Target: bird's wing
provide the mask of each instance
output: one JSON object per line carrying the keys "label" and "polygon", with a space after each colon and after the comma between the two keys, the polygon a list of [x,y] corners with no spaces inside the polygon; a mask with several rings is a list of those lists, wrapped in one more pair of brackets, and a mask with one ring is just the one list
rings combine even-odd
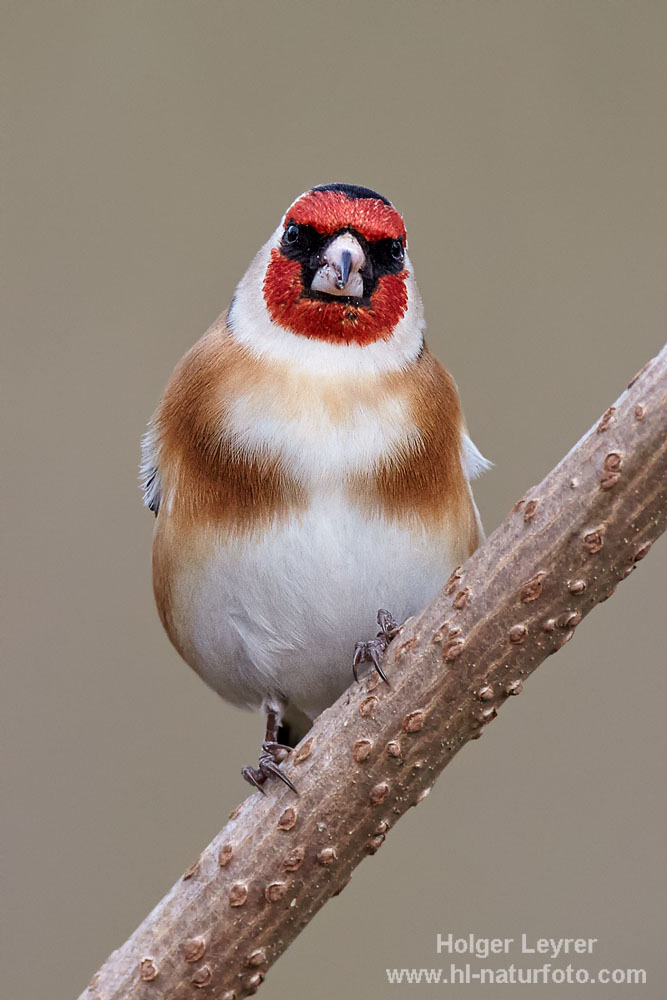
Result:
{"label": "bird's wing", "polygon": [[477,447],[468,435],[467,431],[463,431],[461,437],[462,462],[468,479],[471,480],[477,478],[493,466],[492,462],[484,457]]}
{"label": "bird's wing", "polygon": [[152,422],[141,441],[140,487],[142,491],[144,504],[157,516],[161,500],[161,481],[159,469],[158,447],[157,436]]}

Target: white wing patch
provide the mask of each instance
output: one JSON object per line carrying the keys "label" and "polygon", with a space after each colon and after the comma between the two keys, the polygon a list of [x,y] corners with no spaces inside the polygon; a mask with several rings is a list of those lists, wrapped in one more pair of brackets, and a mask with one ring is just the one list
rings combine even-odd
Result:
{"label": "white wing patch", "polygon": [[157,515],[161,501],[162,489],[159,471],[159,447],[157,430],[151,423],[143,437],[141,443],[140,486],[143,493],[143,501],[146,506]]}
{"label": "white wing patch", "polygon": [[462,461],[467,478],[470,480],[477,478],[483,473],[492,467],[493,463],[484,457],[470,438],[467,433],[462,432],[461,438],[462,442]]}

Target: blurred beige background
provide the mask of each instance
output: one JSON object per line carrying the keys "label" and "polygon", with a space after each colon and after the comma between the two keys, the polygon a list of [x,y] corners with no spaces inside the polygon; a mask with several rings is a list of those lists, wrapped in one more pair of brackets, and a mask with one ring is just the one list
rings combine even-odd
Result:
{"label": "blurred beige background", "polygon": [[[495,0],[429,2],[241,3],[211,0],[116,0],[112,2],[2,2],[5,111],[3,380],[5,520],[3,666],[3,996],[72,998],[211,838],[246,791],[239,766],[256,758],[262,720],[226,706],[181,663],[160,629],[149,582],[152,516],[141,507],[136,480],[139,438],[173,365],[229,300],[244,269],[294,196],[313,184],[340,179],[372,186],[393,199],[406,218],[412,256],[426,305],[430,344],[458,380],[472,436],[497,466],[475,488],[487,530],[567,451],[665,339],[667,303],[667,6],[662,2]],[[613,996],[662,997],[664,975],[665,542],[556,657],[544,665],[481,741],[464,749],[422,808],[409,814],[269,974],[261,995],[268,1000],[437,996],[443,988],[388,986],[385,967],[443,966],[435,951],[435,934],[592,936],[600,943],[584,967],[646,967],[648,986],[615,988]],[[489,993],[471,984],[447,994],[471,1000]],[[531,997],[565,996],[554,987],[534,987]]]}

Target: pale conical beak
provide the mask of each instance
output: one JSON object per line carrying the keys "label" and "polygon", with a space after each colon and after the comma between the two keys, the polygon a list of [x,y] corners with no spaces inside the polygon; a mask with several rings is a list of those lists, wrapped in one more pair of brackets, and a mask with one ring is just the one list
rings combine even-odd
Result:
{"label": "pale conical beak", "polygon": [[331,241],[322,254],[320,265],[311,283],[311,290],[334,295],[361,298],[363,294],[363,277],[360,273],[366,262],[365,254],[358,240],[350,232],[345,232]]}

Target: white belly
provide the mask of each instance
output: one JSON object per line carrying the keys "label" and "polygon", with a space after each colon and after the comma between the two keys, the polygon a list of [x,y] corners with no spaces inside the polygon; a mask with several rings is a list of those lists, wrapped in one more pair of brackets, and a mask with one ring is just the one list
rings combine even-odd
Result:
{"label": "white belly", "polygon": [[402,528],[379,517],[371,517],[351,506],[343,495],[316,496],[308,511],[276,526],[259,538],[248,537],[216,542],[201,560],[176,574],[173,591],[174,616],[186,659],[210,686],[231,702],[257,708],[265,698],[285,699],[312,719],[334,701],[352,680],[352,658],[356,640],[371,638],[377,630],[376,615],[379,608],[387,608],[399,622],[422,609],[441,587],[456,563],[442,535],[432,535],[421,529]]}

